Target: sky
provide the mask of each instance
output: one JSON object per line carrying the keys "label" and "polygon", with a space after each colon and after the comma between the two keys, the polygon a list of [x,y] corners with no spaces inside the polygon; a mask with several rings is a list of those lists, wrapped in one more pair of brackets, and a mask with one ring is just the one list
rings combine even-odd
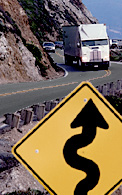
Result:
{"label": "sky", "polygon": [[82,1],[95,18],[97,18],[99,23],[105,23],[107,27],[107,31],[110,38],[113,39],[122,39],[122,0],[82,0]]}

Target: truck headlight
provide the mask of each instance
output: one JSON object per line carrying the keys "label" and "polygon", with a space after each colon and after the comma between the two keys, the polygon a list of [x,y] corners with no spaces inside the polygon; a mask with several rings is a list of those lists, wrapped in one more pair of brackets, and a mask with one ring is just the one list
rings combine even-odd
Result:
{"label": "truck headlight", "polygon": [[87,62],[87,56],[83,56],[82,58],[82,62]]}
{"label": "truck headlight", "polygon": [[109,61],[109,56],[105,56],[104,59],[105,61]]}

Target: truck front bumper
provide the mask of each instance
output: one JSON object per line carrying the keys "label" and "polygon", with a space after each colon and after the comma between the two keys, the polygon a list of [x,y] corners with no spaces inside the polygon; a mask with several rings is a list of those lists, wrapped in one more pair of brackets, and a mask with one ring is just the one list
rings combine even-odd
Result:
{"label": "truck front bumper", "polygon": [[92,68],[96,67],[97,69],[97,67],[102,68],[108,68],[109,66],[109,61],[95,61],[97,62],[93,61],[95,62],[82,62],[82,66],[87,67],[92,67]]}

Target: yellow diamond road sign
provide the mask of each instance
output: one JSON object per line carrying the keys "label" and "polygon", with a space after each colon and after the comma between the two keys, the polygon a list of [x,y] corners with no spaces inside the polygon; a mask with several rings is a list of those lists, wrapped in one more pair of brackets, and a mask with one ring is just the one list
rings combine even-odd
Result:
{"label": "yellow diamond road sign", "polygon": [[92,85],[87,82],[83,82],[73,91],[59,104],[24,137],[13,147],[12,151],[15,156],[52,195],[93,195],[99,195],[110,194],[121,185],[122,179],[122,117]]}

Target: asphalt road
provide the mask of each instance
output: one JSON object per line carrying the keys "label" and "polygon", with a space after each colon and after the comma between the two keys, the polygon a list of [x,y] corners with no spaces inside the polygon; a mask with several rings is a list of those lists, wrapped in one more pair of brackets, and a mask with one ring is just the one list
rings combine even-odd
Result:
{"label": "asphalt road", "polygon": [[95,86],[118,80],[118,79],[122,79],[122,64],[120,63],[115,63],[111,62],[111,65],[108,71],[93,69],[95,70],[80,71],[77,67],[73,66],[68,66],[64,65],[63,52],[64,51],[58,50],[57,49],[55,54],[51,54],[54,59],[60,66],[66,70],[66,74],[65,77],[54,80],[43,81],[37,82],[22,83],[14,84],[8,84],[0,85],[0,116],[2,116],[7,113],[12,113],[26,107],[30,106],[34,104],[39,103],[46,101],[52,100],[57,98],[61,98],[67,95],[79,84],[83,81],[89,81]]}

